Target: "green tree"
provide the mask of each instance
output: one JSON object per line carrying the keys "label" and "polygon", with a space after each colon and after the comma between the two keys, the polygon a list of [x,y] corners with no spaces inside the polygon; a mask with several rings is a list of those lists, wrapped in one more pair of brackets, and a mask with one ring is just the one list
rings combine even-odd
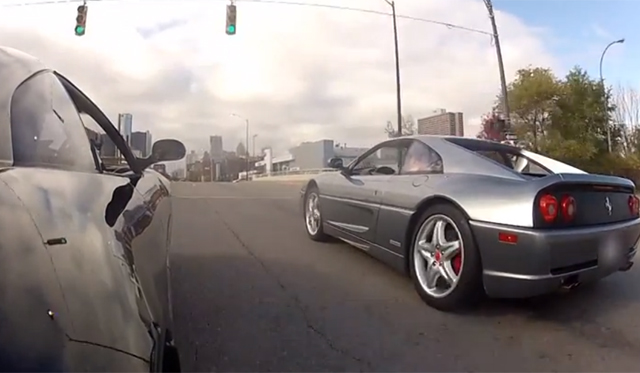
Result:
{"label": "green tree", "polygon": [[[530,67],[518,71],[515,79],[509,86],[509,99],[512,115],[513,128],[521,141],[529,144],[533,150],[590,172],[608,174],[615,174],[640,181],[640,173],[634,170],[640,165],[640,130],[636,123],[640,122],[640,100],[635,92],[622,92],[612,98],[612,91],[579,67],[574,67],[563,79],[558,79],[549,68]],[[610,130],[613,152],[609,153],[607,143],[607,127]]]}
{"label": "green tree", "polygon": [[553,113],[552,124],[552,130],[557,131],[564,139],[580,139],[586,142],[591,142],[601,151],[607,150],[607,125],[609,121],[609,113],[614,110],[608,105],[609,91],[604,89],[600,83],[590,78],[587,72],[576,66],[566,76],[561,85],[561,94],[556,102],[557,110]]}
{"label": "green tree", "polygon": [[516,133],[527,136],[526,140],[530,142],[536,151],[539,147],[539,143],[544,137],[553,112],[556,107],[555,103],[560,93],[560,82],[549,68],[534,67],[517,70],[515,81],[509,84],[508,93],[512,125]]}

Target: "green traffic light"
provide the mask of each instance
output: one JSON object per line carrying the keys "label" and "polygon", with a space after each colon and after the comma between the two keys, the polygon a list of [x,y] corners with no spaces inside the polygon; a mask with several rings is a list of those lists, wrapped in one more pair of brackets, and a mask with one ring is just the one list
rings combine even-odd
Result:
{"label": "green traffic light", "polygon": [[235,32],[236,30],[234,25],[231,25],[227,26],[227,33],[230,34],[235,34]]}
{"label": "green traffic light", "polygon": [[78,35],[84,35],[85,31],[85,27],[79,25],[75,27],[75,34]]}

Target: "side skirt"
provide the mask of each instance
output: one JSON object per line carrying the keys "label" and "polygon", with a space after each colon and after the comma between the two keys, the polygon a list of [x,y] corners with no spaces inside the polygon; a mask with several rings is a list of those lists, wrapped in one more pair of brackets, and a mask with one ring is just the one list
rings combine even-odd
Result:
{"label": "side skirt", "polygon": [[330,224],[324,223],[323,228],[325,233],[361,250],[373,257],[388,265],[397,271],[406,274],[406,260],[404,256],[390,250],[374,243],[365,240],[338,228]]}

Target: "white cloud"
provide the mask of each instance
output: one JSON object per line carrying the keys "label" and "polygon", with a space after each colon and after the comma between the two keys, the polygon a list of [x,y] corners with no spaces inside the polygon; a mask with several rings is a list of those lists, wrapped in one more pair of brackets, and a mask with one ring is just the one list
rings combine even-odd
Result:
{"label": "white cloud", "polygon": [[[252,133],[258,133],[258,147],[269,144],[282,149],[305,140],[330,138],[353,145],[367,145],[383,137],[384,123],[395,118],[395,81],[391,17],[311,7],[237,1],[238,31],[234,37],[224,33],[225,1],[128,1],[90,2],[86,36],[76,37],[72,31],[77,3],[0,8],[0,44],[18,48],[39,57],[76,83],[114,119],[120,111],[134,114],[134,129],[151,129],[155,138],[174,137],[181,139],[191,148],[208,148],[208,134],[224,135],[225,148],[234,149],[238,141],[244,141],[244,122],[229,115],[235,112],[250,119]],[[419,117],[441,107],[466,113],[468,135],[477,133],[477,120],[491,105],[500,86],[495,53],[488,36],[400,18],[398,23],[404,113]],[[542,31],[531,28],[518,19],[497,9],[497,13],[507,75],[512,76],[517,69],[531,64],[555,67],[555,61],[545,48]],[[488,31],[489,23],[482,0],[397,0],[397,9],[400,14],[442,21]],[[320,3],[389,11],[383,0],[313,0]]]}

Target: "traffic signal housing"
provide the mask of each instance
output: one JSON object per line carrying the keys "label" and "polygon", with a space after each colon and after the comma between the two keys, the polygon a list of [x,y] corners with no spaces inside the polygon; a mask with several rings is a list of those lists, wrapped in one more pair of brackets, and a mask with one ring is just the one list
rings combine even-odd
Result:
{"label": "traffic signal housing", "polygon": [[226,34],[229,35],[235,35],[236,33],[236,5],[232,4],[228,4],[226,10]]}
{"label": "traffic signal housing", "polygon": [[82,36],[85,34],[88,6],[85,4],[78,6],[77,11],[76,23],[75,30],[75,34],[78,36]]}

